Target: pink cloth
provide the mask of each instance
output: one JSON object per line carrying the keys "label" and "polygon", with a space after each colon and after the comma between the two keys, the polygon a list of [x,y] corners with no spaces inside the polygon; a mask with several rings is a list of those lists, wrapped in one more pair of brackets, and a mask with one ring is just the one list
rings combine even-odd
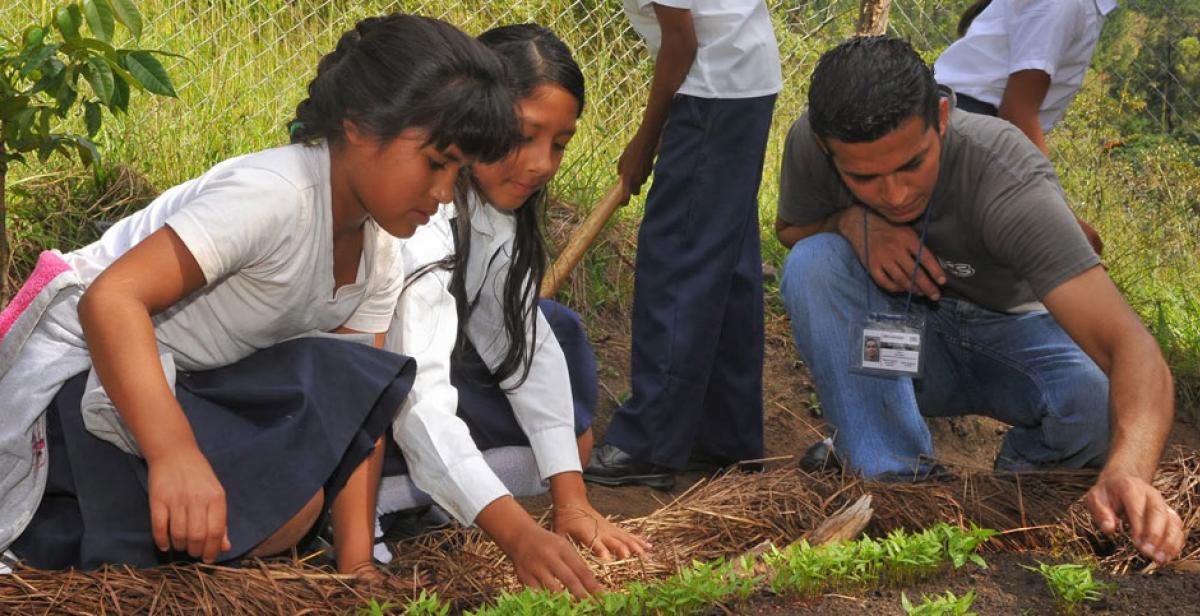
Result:
{"label": "pink cloth", "polygon": [[40,255],[34,270],[8,305],[0,314],[0,341],[2,341],[17,320],[31,304],[41,291],[57,276],[70,269],[69,265],[56,253],[52,251],[43,251]]}

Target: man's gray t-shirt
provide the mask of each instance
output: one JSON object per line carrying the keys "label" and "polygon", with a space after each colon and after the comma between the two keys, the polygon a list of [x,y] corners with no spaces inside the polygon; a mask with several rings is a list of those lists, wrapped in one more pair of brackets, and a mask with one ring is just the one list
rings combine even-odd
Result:
{"label": "man's gray t-shirt", "polygon": [[[1070,210],[1052,164],[1018,129],[1004,120],[952,109],[944,140],[938,181],[925,213],[910,224],[918,233],[929,216],[926,246],[939,261],[948,278],[944,295],[964,299],[998,312],[1023,312],[1042,308],[1038,302],[1059,285],[1099,263],[1099,259],[1087,241]],[[791,127],[786,142],[782,166],[778,217],[788,225],[808,226],[858,202],[845,186],[832,163],[818,145],[805,112]]]}

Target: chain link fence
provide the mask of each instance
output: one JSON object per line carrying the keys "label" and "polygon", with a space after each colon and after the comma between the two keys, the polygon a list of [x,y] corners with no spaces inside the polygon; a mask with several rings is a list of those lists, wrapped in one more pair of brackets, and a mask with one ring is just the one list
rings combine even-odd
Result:
{"label": "chain link fence", "polygon": [[[183,55],[166,63],[180,94],[180,101],[138,100],[128,118],[111,125],[102,144],[110,156],[135,165],[160,185],[168,185],[198,173],[223,158],[285,141],[284,128],[322,52],[332,49],[339,34],[363,17],[394,10],[440,17],[473,34],[501,24],[535,20],[554,29],[573,49],[587,76],[589,100],[579,142],[571,149],[560,187],[582,199],[595,196],[614,175],[615,159],[639,120],[652,67],[648,54],[622,14],[620,0],[567,0],[498,2],[426,0],[395,2],[336,0],[142,0],[138,3],[148,22],[142,45]],[[1121,103],[1112,139],[1131,133],[1177,136],[1200,143],[1200,3],[1193,0],[1129,0],[1109,21],[1090,82],[1103,81],[1107,95]],[[769,0],[781,47],[786,85],[778,105],[773,154],[777,155],[781,133],[802,109],[806,80],[819,52],[852,33],[859,0]],[[910,39],[931,60],[954,39],[954,26],[969,0],[897,0],[891,4],[890,31]],[[0,31],[9,36],[50,11],[51,1],[0,0]]]}

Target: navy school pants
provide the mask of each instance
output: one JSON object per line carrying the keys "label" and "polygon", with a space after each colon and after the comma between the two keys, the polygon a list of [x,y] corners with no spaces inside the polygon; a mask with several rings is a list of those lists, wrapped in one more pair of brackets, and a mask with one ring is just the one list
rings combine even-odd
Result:
{"label": "navy school pants", "polygon": [[676,94],[671,105],[638,238],[632,332],[631,397],[615,414],[604,440],[641,460],[676,469],[685,467],[690,454],[731,461],[763,457],[762,365],[763,361],[763,296],[757,195],[776,96],[741,99],[708,99]]}

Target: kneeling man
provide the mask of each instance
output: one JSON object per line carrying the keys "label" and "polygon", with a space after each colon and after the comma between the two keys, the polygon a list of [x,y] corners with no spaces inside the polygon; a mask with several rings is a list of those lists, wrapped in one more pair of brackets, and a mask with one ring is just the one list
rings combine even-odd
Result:
{"label": "kneeling man", "polygon": [[1140,552],[1160,562],[1176,557],[1183,545],[1182,521],[1150,483],[1173,419],[1173,381],[1158,346],[1115,287],[1073,217],[1051,162],[1016,128],[1002,120],[955,110],[953,93],[936,85],[930,69],[907,43],[887,36],[852,39],[822,55],[811,81],[808,111],[791,127],[785,147],[776,230],[780,241],[791,248],[780,288],[799,351],[810,368],[841,462],[866,476],[923,477],[935,469],[931,437],[923,417],[981,413],[1011,425],[995,464],[998,469],[1101,468],[1086,501],[1102,530],[1113,533],[1123,517]]}

